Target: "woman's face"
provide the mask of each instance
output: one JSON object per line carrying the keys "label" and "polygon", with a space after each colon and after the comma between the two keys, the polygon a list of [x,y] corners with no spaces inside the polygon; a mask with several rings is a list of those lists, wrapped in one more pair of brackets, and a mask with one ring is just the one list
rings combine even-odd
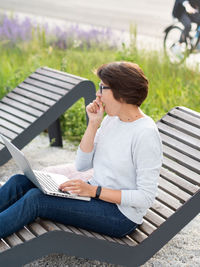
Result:
{"label": "woman's face", "polygon": [[[120,114],[121,103],[114,98],[113,94],[111,89],[102,89],[102,93],[101,95],[100,90],[97,91],[96,96],[98,96],[102,102],[105,107],[105,112],[110,116],[118,116],[119,112]],[[107,87],[109,85],[107,85],[101,81],[101,83],[100,84]]]}

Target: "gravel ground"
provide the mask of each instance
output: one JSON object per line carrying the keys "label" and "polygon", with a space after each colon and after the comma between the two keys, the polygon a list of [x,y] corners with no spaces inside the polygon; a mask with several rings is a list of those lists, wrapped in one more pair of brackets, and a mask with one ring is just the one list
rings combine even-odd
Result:
{"label": "gravel ground", "polygon": [[[157,253],[145,264],[141,266],[145,267],[166,267],[170,266],[177,267],[200,267],[200,215],[198,215],[181,231]],[[74,162],[76,151],[75,147],[68,143],[64,142],[64,148],[49,147],[48,136],[42,134],[37,137],[28,145],[22,150],[31,162],[33,169],[41,169],[50,165],[54,165]],[[113,267],[118,267],[120,266],[84,259],[62,254],[52,254],[25,265],[25,267],[30,267],[43,266],[54,267],[58,266],[61,267],[68,266],[72,267],[79,266],[90,267],[90,266]],[[12,159],[7,163],[0,167],[0,181],[5,181],[13,174],[19,172],[19,171]]]}

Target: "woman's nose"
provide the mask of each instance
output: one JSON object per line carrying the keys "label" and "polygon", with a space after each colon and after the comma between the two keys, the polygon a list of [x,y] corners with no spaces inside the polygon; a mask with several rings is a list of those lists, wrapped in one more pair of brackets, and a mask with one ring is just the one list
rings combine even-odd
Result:
{"label": "woman's nose", "polygon": [[97,98],[98,97],[101,97],[103,95],[99,92],[101,91],[99,89],[96,93]]}

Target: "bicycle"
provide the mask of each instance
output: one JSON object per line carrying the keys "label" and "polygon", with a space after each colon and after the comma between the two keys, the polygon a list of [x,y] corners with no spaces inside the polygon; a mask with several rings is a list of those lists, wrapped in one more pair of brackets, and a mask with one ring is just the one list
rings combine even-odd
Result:
{"label": "bicycle", "polygon": [[[197,24],[193,23],[192,24],[191,30],[189,34],[189,37],[187,37],[185,42],[180,44],[179,40],[182,32],[183,28],[182,24],[178,22],[174,22],[174,23],[167,27],[164,31],[165,35],[164,36],[164,49],[165,53],[168,57],[171,63],[178,64],[179,64],[183,63],[190,54],[195,53],[200,53],[200,47],[199,49],[200,43],[200,28]],[[178,45],[179,45],[181,49],[180,48],[179,53],[178,55],[174,52],[174,48]]]}

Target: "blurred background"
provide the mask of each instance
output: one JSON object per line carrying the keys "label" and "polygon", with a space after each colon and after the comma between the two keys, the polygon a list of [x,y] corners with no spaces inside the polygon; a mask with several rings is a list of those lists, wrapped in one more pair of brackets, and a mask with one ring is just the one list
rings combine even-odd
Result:
{"label": "blurred background", "polygon": [[[199,65],[193,64],[195,56],[190,60],[191,64],[172,65],[163,51],[164,29],[173,23],[172,12],[174,0],[163,1],[155,0],[122,0],[101,0],[97,1],[89,0],[36,0],[32,1],[18,0],[0,0],[0,99],[39,67],[46,66],[71,73],[92,80],[97,87],[99,82],[93,71],[98,66],[109,61],[126,60],[135,62],[141,66],[150,82],[149,98],[143,103],[142,109],[156,121],[173,107],[181,104],[199,111],[199,75],[195,74],[199,72]],[[62,115],[61,119],[63,136],[78,145],[86,127],[83,98]]]}
{"label": "blurred background", "polygon": [[[89,0],[36,0],[32,1],[18,0],[0,0],[0,99],[39,67],[46,66],[77,75],[93,81],[97,87],[99,82],[93,72],[98,66],[109,61],[124,60],[136,62],[144,71],[150,82],[149,96],[141,108],[156,121],[174,106],[182,105],[200,112],[199,101],[199,88],[200,80],[199,71],[200,59],[196,53],[182,64],[172,64],[163,50],[164,29],[173,23],[172,12],[174,0],[163,1],[155,0],[101,0],[97,1]],[[61,119],[63,136],[78,145],[86,127],[83,98],[62,115]]]}
{"label": "blurred background", "polygon": [[61,19],[69,22],[85,24],[89,24],[95,26],[100,26],[112,28],[112,29],[129,31],[130,22],[138,25],[138,35],[145,35],[153,37],[162,37],[164,27],[172,21],[171,13],[174,2],[173,0],[164,1],[156,0],[145,0],[141,1],[135,0],[126,0],[122,1],[118,0],[101,0],[97,1],[89,0],[60,0],[56,1],[50,0],[37,0],[33,1],[17,0],[19,1],[11,0],[2,0],[0,3],[1,12],[7,11],[28,13],[38,16],[45,16],[51,18]]}

